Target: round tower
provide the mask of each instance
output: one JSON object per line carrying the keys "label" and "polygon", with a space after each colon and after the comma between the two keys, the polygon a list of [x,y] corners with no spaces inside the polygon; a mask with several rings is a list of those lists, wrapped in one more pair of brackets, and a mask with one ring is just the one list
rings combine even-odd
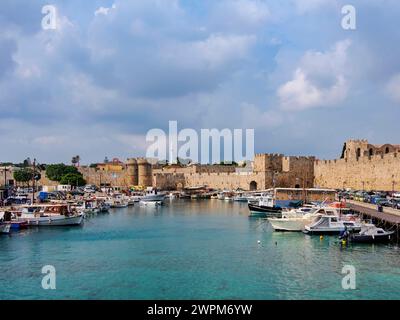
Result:
{"label": "round tower", "polygon": [[148,187],[152,186],[152,165],[144,158],[139,158],[138,160],[137,158],[138,172],[138,185],[146,187]]}
{"label": "round tower", "polygon": [[127,173],[129,184],[132,186],[136,186],[139,184],[138,181],[138,167],[137,160],[132,158],[131,158],[127,160]]}

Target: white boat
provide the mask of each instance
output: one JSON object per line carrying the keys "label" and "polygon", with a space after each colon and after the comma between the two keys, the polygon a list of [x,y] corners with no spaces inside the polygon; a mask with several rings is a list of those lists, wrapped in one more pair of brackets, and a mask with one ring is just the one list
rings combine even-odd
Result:
{"label": "white boat", "polygon": [[311,223],[305,226],[304,233],[309,234],[340,234],[342,231],[347,229],[350,232],[359,232],[361,229],[361,223],[356,221],[346,220],[341,220],[339,216],[333,215],[319,215],[315,217]]}
{"label": "white boat", "polygon": [[162,206],[163,202],[161,201],[142,201],[142,200],[138,203],[142,206],[148,206],[153,207]]}
{"label": "white boat", "polygon": [[233,200],[237,202],[248,202],[248,197],[246,195],[242,194],[236,194],[238,195],[234,196]]}
{"label": "white boat", "polygon": [[110,208],[124,208],[128,207],[128,201],[124,195],[120,193],[114,193],[110,199],[106,202],[110,205]]}
{"label": "white boat", "polygon": [[84,217],[84,213],[80,212],[76,212],[72,211],[69,205],[60,204],[58,205],[35,205],[23,207],[21,212],[18,216],[17,221],[26,221],[29,226],[67,226],[82,225]]}
{"label": "white boat", "polygon": [[311,223],[314,218],[319,215],[335,215],[335,210],[331,211],[330,208],[308,207],[302,207],[300,208],[294,209],[287,211],[282,212],[282,217],[274,217],[268,218],[268,220],[275,231],[286,231],[299,232],[304,230],[306,225]]}
{"label": "white boat", "polygon": [[157,205],[161,204],[162,205],[165,198],[165,194],[161,193],[160,194],[157,190],[150,188],[149,189],[145,195],[140,199],[140,204],[145,204],[150,203],[150,204],[154,202]]}

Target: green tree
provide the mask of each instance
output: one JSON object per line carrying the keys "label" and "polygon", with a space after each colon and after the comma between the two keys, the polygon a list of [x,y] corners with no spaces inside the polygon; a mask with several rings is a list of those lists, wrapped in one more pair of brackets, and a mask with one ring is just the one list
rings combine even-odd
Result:
{"label": "green tree", "polygon": [[30,168],[25,168],[18,170],[14,171],[13,176],[16,181],[24,184],[27,183],[28,183],[29,186],[29,183],[33,178],[34,173],[32,169]]}
{"label": "green tree", "polygon": [[80,174],[77,168],[73,166],[68,166],[64,164],[54,164],[50,165],[46,165],[46,176],[51,180],[60,182],[63,176],[67,175],[68,174]]}
{"label": "green tree", "polygon": [[63,185],[82,186],[86,185],[86,182],[82,175],[79,173],[70,173],[63,175],[60,180],[59,183]]}

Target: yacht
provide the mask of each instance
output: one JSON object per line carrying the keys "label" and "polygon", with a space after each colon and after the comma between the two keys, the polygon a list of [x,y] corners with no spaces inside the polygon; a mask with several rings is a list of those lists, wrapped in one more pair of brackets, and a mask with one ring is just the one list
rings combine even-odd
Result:
{"label": "yacht", "polygon": [[359,232],[361,229],[361,223],[351,220],[343,220],[339,217],[335,215],[317,215],[311,222],[310,224],[306,225],[303,232],[307,234],[340,234],[343,230],[347,230],[350,232]]}

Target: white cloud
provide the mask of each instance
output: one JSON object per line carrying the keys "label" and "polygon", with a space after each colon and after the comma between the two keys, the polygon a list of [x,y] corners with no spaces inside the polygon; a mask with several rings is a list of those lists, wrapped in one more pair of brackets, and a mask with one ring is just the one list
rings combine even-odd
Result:
{"label": "white cloud", "polygon": [[282,114],[277,111],[273,110],[267,110],[265,111],[261,110],[254,105],[246,102],[241,104],[242,122],[243,127],[256,129],[259,128],[268,129],[275,128],[279,126],[283,123],[283,118]]}
{"label": "white cloud", "polygon": [[250,49],[256,40],[256,36],[244,35],[231,35],[213,34],[203,40],[188,42],[182,42],[168,48],[162,54],[163,59],[184,67],[203,70],[204,68],[209,69],[214,69],[225,65],[236,60],[245,58]]}
{"label": "white cloud", "polygon": [[331,50],[324,53],[312,51],[306,52],[302,58],[299,65],[293,73],[293,78],[278,88],[277,94],[280,100],[280,105],[282,109],[289,110],[300,110],[317,107],[329,106],[334,105],[342,101],[346,98],[348,91],[348,80],[346,79],[347,71],[347,51],[351,43],[347,40],[337,42]]}
{"label": "white cloud", "polygon": [[400,73],[398,73],[391,78],[386,85],[386,91],[389,95],[396,103],[400,103]]}
{"label": "white cloud", "polygon": [[116,9],[116,4],[113,4],[111,8],[103,7],[98,8],[94,13],[95,16],[102,15],[108,15],[111,9]]}
{"label": "white cloud", "polygon": [[337,2],[334,0],[294,0],[294,3],[298,12],[301,14],[307,13],[318,9],[324,6],[331,6],[335,4]]}
{"label": "white cloud", "polygon": [[271,13],[265,1],[257,0],[223,0],[221,1],[215,1],[215,5],[210,16],[211,26],[220,31],[241,33],[245,33],[250,31],[257,32],[263,25],[269,21],[271,17]]}

